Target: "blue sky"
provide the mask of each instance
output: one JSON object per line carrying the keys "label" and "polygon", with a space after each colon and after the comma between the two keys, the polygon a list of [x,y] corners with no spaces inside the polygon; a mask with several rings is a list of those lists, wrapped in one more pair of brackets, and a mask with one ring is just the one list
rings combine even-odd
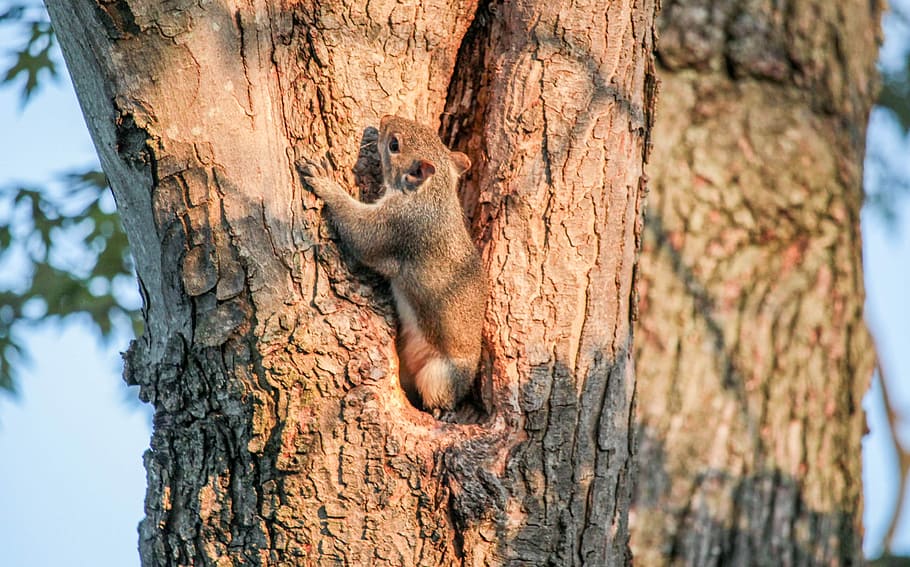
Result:
{"label": "blue sky", "polygon": [[[136,527],[142,515],[145,481],[142,454],[148,446],[150,431],[149,408],[137,403],[120,378],[119,352],[128,347],[124,337],[103,348],[89,327],[76,322],[61,326],[50,323],[26,337],[34,361],[19,378],[20,397],[14,400],[0,395],[0,564],[6,567],[78,566],[125,567],[138,564]],[[50,84],[21,113],[17,90],[0,90],[0,185],[13,181],[46,182],[58,173],[95,162],[94,151],[67,77]],[[910,199],[899,200],[899,216],[904,226],[890,232],[879,216],[866,210],[863,215],[864,247],[869,323],[876,335],[889,376],[895,405],[910,419],[910,352],[907,348],[910,321]],[[871,432],[864,442],[867,550],[875,552],[896,499],[895,456],[884,433],[886,427],[876,386],[864,400]],[[873,115],[869,146],[878,145],[910,177],[910,143],[888,124],[887,117]],[[882,64],[897,60],[908,48],[908,30],[891,24]],[[895,550],[910,554],[910,513],[904,515]],[[904,427],[901,434],[910,443],[910,427]],[[0,34],[0,52],[9,44]]]}
{"label": "blue sky", "polygon": [[[904,420],[900,432],[905,447],[910,446],[910,353],[907,347],[910,336],[910,211],[910,200],[906,195],[897,201],[899,225],[891,230],[878,213],[868,209],[863,211],[863,238],[865,281],[867,294],[866,311],[867,322],[875,337],[881,361],[887,375],[892,402]],[[870,432],[864,440],[864,484],[866,500],[865,516],[867,553],[876,552],[887,525],[890,512],[896,504],[896,478],[897,456],[886,433],[887,424],[877,378],[864,400]],[[899,138],[885,115],[872,113],[869,144],[883,144],[888,154],[893,156],[897,167],[907,163],[906,156],[910,154],[910,145],[902,134]],[[910,555],[910,505],[905,505],[893,551]]]}

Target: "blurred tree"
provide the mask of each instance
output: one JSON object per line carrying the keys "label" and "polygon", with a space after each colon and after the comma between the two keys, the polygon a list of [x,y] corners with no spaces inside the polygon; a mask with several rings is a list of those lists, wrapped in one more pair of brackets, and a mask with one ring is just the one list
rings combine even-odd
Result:
{"label": "blurred tree", "polygon": [[862,565],[861,439],[866,425],[861,403],[874,369],[875,354],[865,323],[859,213],[863,202],[862,168],[867,120],[879,86],[875,65],[883,4],[866,0],[771,2],[704,0],[668,0],[662,3],[658,57],[661,86],[650,166],[651,183],[640,274],[641,315],[636,332],[640,455],[632,527],[633,555],[645,565],[739,566],[756,565]]}

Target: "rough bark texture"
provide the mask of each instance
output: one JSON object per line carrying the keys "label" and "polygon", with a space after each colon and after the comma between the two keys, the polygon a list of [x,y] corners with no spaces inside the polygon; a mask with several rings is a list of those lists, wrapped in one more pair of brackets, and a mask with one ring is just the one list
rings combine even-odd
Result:
{"label": "rough bark texture", "polygon": [[[629,560],[627,516],[631,493],[633,375],[631,333],[633,275],[641,229],[642,183],[653,98],[653,1],[584,3],[373,0],[368,3],[261,1],[48,0],[49,8],[136,258],[147,330],[126,355],[126,376],[156,408],[154,435],[146,460],[149,484],[139,546],[144,565],[375,565],[624,564]],[[395,322],[386,286],[340,253],[313,197],[303,190],[293,164],[301,157],[325,155],[348,182],[360,153],[362,192],[375,194],[372,146],[360,147],[363,130],[389,112],[435,124],[477,164],[464,195],[492,286],[484,327],[486,352],[480,390],[491,417],[479,425],[443,424],[408,405],[396,382]]]}
{"label": "rough bark texture", "polygon": [[640,460],[633,517],[633,551],[640,565],[845,565],[861,563],[861,438],[865,425],[860,403],[873,369],[874,353],[864,324],[859,213],[862,201],[861,170],[866,119],[875,91],[875,61],[881,5],[867,0],[789,2],[682,0],[665,2],[660,19],[659,74],[661,81],[641,275],[641,318],[636,331]]}

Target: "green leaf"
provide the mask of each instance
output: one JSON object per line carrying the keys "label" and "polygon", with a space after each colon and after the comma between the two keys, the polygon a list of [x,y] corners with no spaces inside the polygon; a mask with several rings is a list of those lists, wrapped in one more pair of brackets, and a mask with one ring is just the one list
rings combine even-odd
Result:
{"label": "green leaf", "polygon": [[55,42],[52,25],[45,19],[26,22],[30,27],[30,34],[24,45],[14,51],[15,59],[14,63],[6,70],[0,83],[10,83],[24,75],[23,90],[21,100],[23,105],[27,102],[39,86],[42,74],[46,73],[53,78],[57,77],[57,64],[50,54]]}
{"label": "green leaf", "polygon": [[[116,211],[110,212],[110,196],[104,175],[95,168],[61,175],[57,185],[40,189],[28,186],[0,186],[0,210],[12,211],[0,227],[0,243],[3,251],[15,249],[25,251],[25,277],[8,289],[0,289],[0,390],[11,391],[17,370],[24,360],[14,339],[18,329],[36,325],[47,319],[83,318],[96,328],[100,339],[107,340],[115,334],[142,331],[138,314],[129,308],[136,299],[119,297],[113,291],[113,283],[124,278],[135,279],[126,238]],[[0,269],[5,258],[0,251]]]}

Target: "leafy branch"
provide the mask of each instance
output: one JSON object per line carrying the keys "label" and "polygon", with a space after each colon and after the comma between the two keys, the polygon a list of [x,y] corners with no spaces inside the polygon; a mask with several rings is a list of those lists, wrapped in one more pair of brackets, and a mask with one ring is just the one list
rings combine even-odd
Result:
{"label": "leafy branch", "polygon": [[[21,339],[20,331],[50,319],[82,318],[92,325],[103,339],[110,339],[116,330],[139,331],[140,323],[136,310],[135,278],[127,243],[104,175],[96,166],[59,176],[56,183],[46,185],[8,183],[0,186],[0,390],[13,391],[18,367],[29,359]],[[24,0],[9,4],[0,14],[0,27],[8,28],[5,37],[13,38],[5,52],[9,58],[0,59],[0,86],[9,88],[21,84],[20,101],[23,108],[50,78],[57,78],[61,63],[53,29],[44,6],[38,2]]]}
{"label": "leafy branch", "polygon": [[110,338],[116,328],[132,327],[134,333],[140,330],[140,321],[135,315],[135,294],[122,291],[134,286],[135,279],[126,239],[104,176],[99,171],[89,170],[62,176],[59,190],[16,185],[0,186],[0,273],[17,273],[22,275],[10,281],[0,280],[0,388],[12,390],[16,366],[27,359],[14,331],[16,327],[34,325],[46,320],[79,317],[87,318],[104,339]]}
{"label": "leafy branch", "polygon": [[20,3],[13,5],[0,14],[0,24],[14,24],[27,32],[24,36],[24,43],[10,52],[14,60],[13,64],[7,69],[0,80],[0,84],[14,83],[20,76],[24,77],[20,102],[25,105],[41,84],[41,79],[44,73],[53,78],[58,78],[57,63],[51,53],[56,41],[52,27],[42,6],[31,4]]}

